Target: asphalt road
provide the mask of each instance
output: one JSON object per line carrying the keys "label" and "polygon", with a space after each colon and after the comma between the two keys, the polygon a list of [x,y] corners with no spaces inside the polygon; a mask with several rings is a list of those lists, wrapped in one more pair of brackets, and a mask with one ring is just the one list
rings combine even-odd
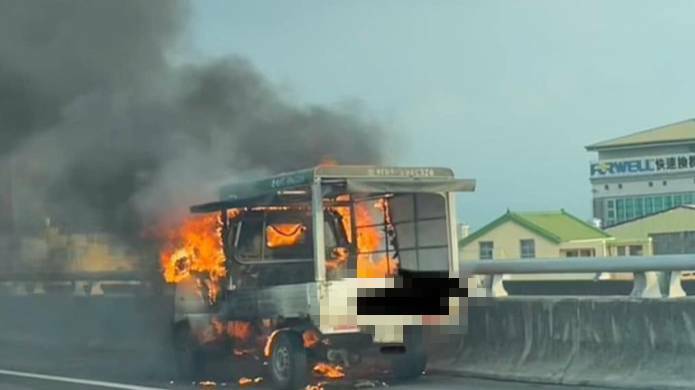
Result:
{"label": "asphalt road", "polygon": [[[159,313],[161,306],[156,302],[129,300],[122,302],[118,299],[79,299],[46,296],[42,298],[0,299],[0,390],[101,390],[105,389],[138,390],[152,390],[239,389],[237,382],[208,387],[185,383],[171,382],[174,377],[170,338],[165,330],[169,327],[167,313]],[[408,383],[394,383],[386,377],[382,380],[392,389],[530,390],[594,390],[598,388],[503,382],[478,379],[449,377],[432,374]],[[380,380],[373,380],[380,375],[368,376],[372,381],[326,385],[326,390],[336,389],[377,388],[384,387]],[[250,376],[256,375],[238,362],[232,364],[222,363],[223,373],[228,374],[228,367]],[[269,387],[261,383],[243,388],[265,390]]]}
{"label": "asphalt road", "polygon": [[[136,383],[106,382],[80,383],[80,378],[67,378],[63,377],[51,378],[19,377],[25,373],[6,373],[0,369],[0,388],[8,390],[97,390],[112,389],[135,390],[160,390],[169,389],[173,390],[204,389],[240,389],[237,384],[221,384],[204,386],[191,384],[161,383]],[[519,383],[495,381],[472,378],[458,378],[432,375],[428,375],[418,380],[399,384],[388,384],[388,389],[409,390],[424,390],[447,389],[476,390],[593,390],[600,389],[593,387],[571,387],[552,385],[545,385],[530,383]],[[341,389],[374,388],[387,387],[376,383],[369,387],[341,386],[327,386],[326,389]],[[249,389],[267,390],[268,386],[258,385],[242,387]]]}
{"label": "asphalt road", "polygon": [[[149,354],[142,351],[115,351],[110,349],[101,351],[91,348],[87,352],[76,349],[57,349],[53,346],[43,347],[35,344],[15,343],[0,343],[0,390],[106,390],[111,389],[134,390],[155,390],[240,389],[237,383],[219,383],[214,386],[202,386],[198,384],[176,382],[171,380],[174,376],[171,370],[171,363],[164,360],[162,352]],[[346,390],[372,388],[383,388],[409,390],[451,389],[474,390],[595,390],[600,388],[594,387],[563,386],[508,382],[469,378],[463,378],[429,374],[415,381],[396,383],[385,377],[379,380],[356,380],[346,383],[332,383],[324,387],[328,390]],[[269,386],[261,384],[240,387],[246,389],[268,390]]]}

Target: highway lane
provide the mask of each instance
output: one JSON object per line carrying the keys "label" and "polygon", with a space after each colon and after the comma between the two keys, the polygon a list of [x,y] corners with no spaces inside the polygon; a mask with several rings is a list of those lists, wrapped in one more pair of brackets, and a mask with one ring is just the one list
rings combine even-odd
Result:
{"label": "highway lane", "polygon": [[[86,351],[29,345],[24,343],[14,344],[0,343],[0,370],[16,371],[13,373],[0,371],[0,390],[107,390],[111,389],[134,390],[159,390],[240,389],[236,383],[207,387],[172,381],[174,374],[171,370],[171,362],[165,361],[166,351],[152,353],[105,350],[100,351],[92,349]],[[389,389],[408,390],[460,389],[465,390],[594,390],[598,387],[580,387],[507,382],[469,378],[460,378],[429,374],[416,381],[401,383],[395,383],[384,377]],[[353,384],[327,385],[326,390],[348,390],[358,388]],[[243,386],[244,389],[268,390],[268,385]],[[60,378],[38,377],[32,374],[60,376]],[[372,384],[379,385],[380,381],[373,381]],[[19,376],[28,372],[31,376]],[[100,382],[84,382],[83,380]]]}
{"label": "highway lane", "polygon": [[[183,390],[214,389],[240,389],[237,384],[219,384],[215,386],[202,386],[189,384],[163,383],[139,383],[103,382],[85,383],[93,380],[84,381],[79,378],[63,377],[22,377],[23,373],[8,373],[0,370],[0,388],[8,390],[107,390],[111,389],[130,390]],[[478,390],[600,390],[596,387],[589,387],[546,385],[530,383],[522,383],[506,382],[472,378],[461,378],[432,375],[428,375],[418,380],[405,383],[393,383],[388,385],[388,389],[405,390],[424,390],[447,389]],[[358,388],[354,386],[327,386],[325,390],[336,389],[345,390]],[[247,389],[267,390],[269,386],[258,385],[242,388]]]}
{"label": "highway lane", "polygon": [[[99,315],[94,315],[96,308],[86,309],[87,302],[68,303],[54,302],[28,304],[20,300],[8,302],[3,313],[14,313],[3,318],[4,325],[0,324],[0,369],[39,374],[60,376],[66,379],[0,374],[0,390],[95,390],[110,389],[139,390],[143,388],[175,390],[194,390],[200,388],[189,383],[170,383],[174,377],[171,346],[166,332],[169,324],[163,320],[157,322],[119,321],[123,315],[134,315],[130,310],[123,314],[113,308],[123,306],[118,300],[91,302],[92,306],[104,306]],[[408,383],[388,383],[389,388],[407,390],[423,389],[504,390],[596,390],[590,387],[572,387],[504,382],[467,378],[455,378],[433,375],[429,375],[417,381]],[[132,335],[139,341],[135,344],[120,331],[122,327],[139,330]],[[234,383],[217,389],[239,389],[238,384]],[[92,318],[94,323],[89,326],[82,324],[83,318]],[[266,390],[268,386],[258,385],[244,388]],[[143,304],[143,309],[154,310],[158,305]],[[80,379],[109,383],[80,382]],[[341,390],[354,389],[354,386],[342,386]],[[160,313],[152,318],[169,318]],[[120,338],[111,338],[111,334],[120,334]],[[255,375],[244,369],[245,375]]]}

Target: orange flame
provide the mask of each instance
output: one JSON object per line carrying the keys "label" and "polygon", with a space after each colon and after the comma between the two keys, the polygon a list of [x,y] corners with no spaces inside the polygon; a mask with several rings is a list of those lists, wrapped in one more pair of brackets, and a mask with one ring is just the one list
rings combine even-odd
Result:
{"label": "orange flame", "polygon": [[268,225],[266,229],[267,247],[272,249],[293,246],[299,244],[304,238],[304,234],[306,230],[305,226],[301,224],[276,224],[272,225]]}
{"label": "orange flame", "polygon": [[208,273],[211,279],[216,280],[226,274],[224,263],[225,258],[222,249],[220,233],[221,224],[217,215],[189,216],[180,226],[171,229],[164,234],[167,241],[160,252],[160,260],[165,280],[170,283],[178,283],[188,278],[192,272]]}
{"label": "orange flame", "polygon": [[313,368],[313,372],[317,375],[323,376],[323,377],[331,379],[339,379],[345,377],[344,369],[338,365],[333,365],[326,363],[321,362],[316,364]]}
{"label": "orange flame", "polygon": [[253,384],[254,383],[253,379],[245,377],[243,377],[238,380],[239,386],[248,386]]}
{"label": "orange flame", "polygon": [[251,323],[244,321],[231,321],[226,323],[226,333],[229,337],[242,342],[249,340],[252,334],[252,330]]}
{"label": "orange flame", "polygon": [[260,384],[263,380],[263,378],[261,377],[257,377],[253,379],[245,377],[241,377],[238,381],[240,387],[244,387],[249,386],[256,384]]}
{"label": "orange flame", "polygon": [[338,247],[333,250],[331,254],[331,259],[326,261],[326,268],[329,272],[338,270],[345,267],[349,258],[349,252],[347,248]]}
{"label": "orange flame", "polygon": [[[398,261],[390,256],[380,253],[369,253],[384,249],[388,243],[384,242],[387,238],[380,233],[381,226],[375,226],[375,221],[373,216],[368,207],[364,204],[360,204],[355,207],[355,213],[357,222],[357,226],[367,226],[357,229],[357,244],[360,253],[357,258],[357,278],[380,278],[392,276],[396,274],[398,267]],[[386,229],[392,229],[388,209],[388,203],[384,198],[374,203],[374,207],[378,209],[383,213],[385,221]]]}
{"label": "orange flame", "polygon": [[[390,217],[388,200],[382,198],[374,203],[373,207],[379,210],[384,219],[384,226],[378,226],[382,221],[376,221],[368,205],[362,203],[356,204],[354,208],[357,231],[357,247],[359,253],[357,257],[357,277],[364,278],[381,278],[395,275],[398,268],[398,261],[394,258],[385,254],[370,252],[383,251],[387,244],[383,233],[384,227],[388,232],[393,229]],[[352,242],[352,233],[353,219],[349,207],[339,206],[331,209],[341,216],[343,226],[348,242]],[[345,265],[347,258],[347,253],[333,253],[333,261],[327,261],[327,270],[332,271]],[[344,198],[338,200],[350,200]]]}
{"label": "orange flame", "polygon": [[303,343],[305,348],[310,349],[316,346],[320,341],[320,335],[314,330],[311,329],[306,331],[302,333]]}

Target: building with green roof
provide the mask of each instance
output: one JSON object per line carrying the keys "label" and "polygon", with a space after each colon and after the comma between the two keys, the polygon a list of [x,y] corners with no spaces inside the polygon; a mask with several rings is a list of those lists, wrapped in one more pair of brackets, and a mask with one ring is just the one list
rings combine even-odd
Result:
{"label": "building with green roof", "polygon": [[695,203],[695,118],[645,130],[624,136],[595,143],[586,147],[587,151],[597,152],[597,160],[590,162],[590,181],[592,186],[594,218],[600,220],[603,227],[608,227],[685,204]]}
{"label": "building with green roof", "polygon": [[525,258],[548,258],[589,256],[607,256],[610,251],[610,243],[613,239],[609,234],[583,221],[564,210],[558,211],[532,212],[516,212],[508,211],[500,217],[459,241],[460,257],[464,260],[514,259]]}
{"label": "building with green roof", "polygon": [[616,256],[629,255],[654,254],[660,255],[669,254],[688,254],[695,253],[695,205],[681,205],[667,210],[658,212],[618,224],[605,230],[616,238]]}

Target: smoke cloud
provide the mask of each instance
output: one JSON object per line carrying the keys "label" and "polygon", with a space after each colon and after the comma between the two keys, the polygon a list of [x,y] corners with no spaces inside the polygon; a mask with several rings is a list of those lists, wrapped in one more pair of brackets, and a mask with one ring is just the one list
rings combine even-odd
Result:
{"label": "smoke cloud", "polygon": [[379,125],[353,112],[318,106],[301,106],[288,101],[243,57],[228,57],[205,63],[174,65],[167,57],[182,44],[189,15],[189,3],[169,0],[122,0],[118,1],[64,0],[42,1],[0,0],[0,159],[3,166],[13,165],[16,227],[30,231],[40,228],[46,218],[68,231],[109,231],[129,241],[137,240],[143,228],[175,207],[187,206],[189,201],[210,200],[209,185],[223,177],[291,170],[315,165],[327,157],[343,163],[378,163],[382,157],[378,141]]}

